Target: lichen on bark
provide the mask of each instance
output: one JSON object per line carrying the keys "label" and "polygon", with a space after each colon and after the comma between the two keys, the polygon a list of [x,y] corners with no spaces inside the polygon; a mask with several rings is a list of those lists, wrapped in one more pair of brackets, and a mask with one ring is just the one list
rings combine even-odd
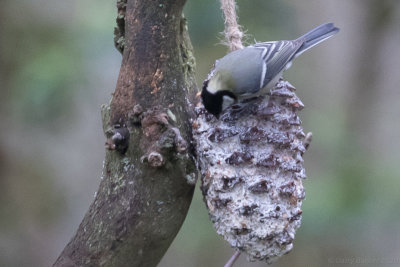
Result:
{"label": "lichen on bark", "polygon": [[125,46],[125,20],[126,8],[127,0],[117,0],[117,8],[118,14],[116,20],[117,25],[114,29],[114,44],[117,50],[122,54]]}

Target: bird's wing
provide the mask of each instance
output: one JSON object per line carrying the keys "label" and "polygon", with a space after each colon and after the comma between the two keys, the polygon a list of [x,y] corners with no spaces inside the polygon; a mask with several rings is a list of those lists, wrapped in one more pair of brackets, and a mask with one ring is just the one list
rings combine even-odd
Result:
{"label": "bird's wing", "polygon": [[213,87],[219,90],[226,90],[228,89],[238,96],[251,95],[257,93],[260,89],[260,77],[263,66],[262,55],[263,49],[256,49],[249,47],[247,47],[240,50],[233,51],[224,57],[218,60],[215,65],[215,70],[212,77]]}
{"label": "bird's wing", "polygon": [[283,71],[288,64],[293,58],[299,50],[299,49],[305,41],[302,39],[296,39],[298,40],[285,41],[278,41],[258,43],[251,46],[258,49],[263,49],[262,55],[263,63],[262,72],[260,82],[260,88],[262,88],[268,84],[277,75],[282,71]]}

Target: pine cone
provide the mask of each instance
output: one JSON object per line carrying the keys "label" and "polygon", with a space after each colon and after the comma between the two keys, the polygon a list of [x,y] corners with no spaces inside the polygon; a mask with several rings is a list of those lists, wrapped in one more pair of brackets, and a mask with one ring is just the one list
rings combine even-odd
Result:
{"label": "pine cone", "polygon": [[228,109],[217,119],[208,113],[201,104],[196,107],[197,119],[193,122],[194,135],[197,145],[197,151],[198,161],[202,176],[202,183],[201,187],[206,205],[217,233],[221,235],[235,248],[246,253],[250,261],[261,260],[272,262],[292,249],[296,230],[301,226],[301,204],[306,195],[301,181],[306,177],[303,162],[302,156],[305,151],[304,143],[305,135],[301,126],[301,122],[297,114],[304,106],[294,92],[295,88],[287,82],[281,81],[270,91],[269,96],[252,99],[232,106]]}

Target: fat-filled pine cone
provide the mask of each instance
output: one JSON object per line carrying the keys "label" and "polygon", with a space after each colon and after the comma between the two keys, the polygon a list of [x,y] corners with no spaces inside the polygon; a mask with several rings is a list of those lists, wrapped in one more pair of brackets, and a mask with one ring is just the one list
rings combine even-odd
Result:
{"label": "fat-filled pine cone", "polygon": [[292,249],[296,230],[301,226],[301,204],[306,195],[301,181],[306,177],[303,162],[302,156],[305,151],[304,139],[305,135],[301,126],[301,122],[297,114],[304,106],[294,92],[295,88],[287,82],[281,81],[270,91],[269,96],[255,98],[232,106],[222,113],[219,119],[207,113],[200,103],[196,109],[197,119],[193,122],[194,136],[196,141],[198,161],[202,177],[202,191],[211,219],[218,234],[222,235],[233,247],[247,254],[250,261],[261,260],[272,262]]}

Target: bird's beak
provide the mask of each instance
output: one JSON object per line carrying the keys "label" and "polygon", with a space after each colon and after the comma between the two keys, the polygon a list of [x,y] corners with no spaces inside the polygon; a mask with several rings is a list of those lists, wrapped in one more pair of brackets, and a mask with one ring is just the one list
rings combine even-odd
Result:
{"label": "bird's beak", "polygon": [[198,98],[201,96],[201,92],[197,92],[196,95],[197,99]]}

